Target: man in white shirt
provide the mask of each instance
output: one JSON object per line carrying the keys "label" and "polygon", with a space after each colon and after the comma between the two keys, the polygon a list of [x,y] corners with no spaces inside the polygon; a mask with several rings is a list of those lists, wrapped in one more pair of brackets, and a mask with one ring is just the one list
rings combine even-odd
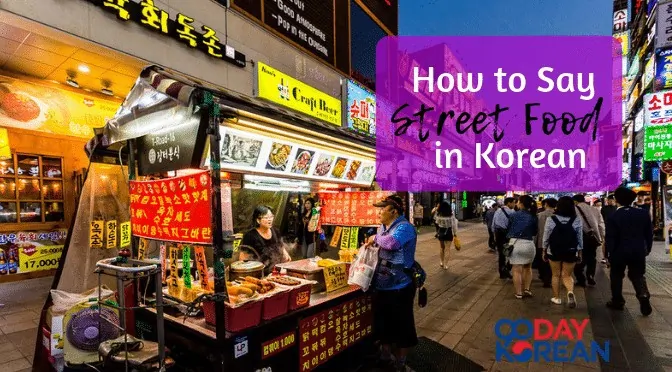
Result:
{"label": "man in white shirt", "polygon": [[507,240],[507,234],[509,226],[509,217],[514,213],[513,209],[516,201],[515,198],[509,197],[504,200],[504,205],[496,211],[493,219],[492,228],[495,235],[495,241],[499,257],[499,271],[501,279],[507,279],[512,278],[509,265],[507,265],[504,253],[504,245]]}

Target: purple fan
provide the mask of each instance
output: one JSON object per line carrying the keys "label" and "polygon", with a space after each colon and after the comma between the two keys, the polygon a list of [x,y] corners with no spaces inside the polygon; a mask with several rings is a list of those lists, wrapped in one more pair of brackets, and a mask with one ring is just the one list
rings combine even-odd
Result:
{"label": "purple fan", "polygon": [[98,350],[99,345],[104,341],[119,337],[119,330],[113,325],[108,322],[111,321],[118,325],[119,321],[117,314],[111,310],[103,308],[101,309],[102,317],[109,320],[102,319],[98,309],[85,309],[78,312],[73,315],[68,325],[66,332],[69,342],[78,349],[86,351],[94,351]]}

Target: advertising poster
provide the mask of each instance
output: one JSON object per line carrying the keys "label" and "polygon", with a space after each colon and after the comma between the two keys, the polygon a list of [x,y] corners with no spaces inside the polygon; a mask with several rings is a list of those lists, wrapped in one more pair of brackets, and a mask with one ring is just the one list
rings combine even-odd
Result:
{"label": "advertising poster", "polygon": [[[321,219],[321,224],[326,225],[353,226],[377,226],[379,223],[378,214],[379,208],[374,207],[373,204],[392,194],[391,192],[377,191],[371,192],[342,192],[337,194],[329,193],[320,193],[319,197],[322,202]],[[344,234],[342,239],[347,239]]]}
{"label": "advertising poster", "polygon": [[655,76],[655,86],[656,90],[663,90],[672,88],[672,49],[666,49],[659,52],[656,57]]}
{"label": "advertising poster", "polygon": [[90,139],[94,134],[93,128],[98,128],[104,125],[108,120],[113,118],[121,102],[113,100],[106,100],[57,88],[41,81],[28,78],[17,79],[9,76],[0,75],[0,125],[56,134]]}
{"label": "advertising poster", "polygon": [[331,155],[326,154],[322,154],[319,159],[314,171],[313,170],[313,175],[323,177],[328,175],[335,157]]}
{"label": "advertising poster", "polygon": [[263,141],[252,137],[253,136],[247,136],[229,133],[226,133],[223,137],[221,151],[220,155],[222,163],[237,166],[244,166],[255,167],[262,148]]}
{"label": "advertising poster", "polygon": [[291,145],[276,142],[272,144],[270,153],[267,162],[266,168],[271,170],[284,171],[287,167],[292,149]]}
{"label": "advertising poster", "polygon": [[130,181],[131,215],[132,235],[156,240],[212,245],[210,193],[211,189],[209,171],[179,177],[152,181]]}
{"label": "advertising poster", "polygon": [[310,150],[304,149],[299,149],[291,171],[296,174],[306,175],[309,170],[313,160],[315,152]]}
{"label": "advertising poster", "polygon": [[49,231],[22,231],[14,233],[4,233],[0,234],[0,275],[14,274],[57,269],[67,235],[67,229],[57,229]]}
{"label": "advertising poster", "polygon": [[340,179],[344,176],[346,168],[348,164],[348,159],[339,157],[334,165],[333,169],[331,173],[331,177],[336,179]]}
{"label": "advertising poster", "polygon": [[346,112],[348,129],[370,136],[375,136],[376,104],[374,94],[363,88],[356,83],[349,80],[347,83],[347,101]]}

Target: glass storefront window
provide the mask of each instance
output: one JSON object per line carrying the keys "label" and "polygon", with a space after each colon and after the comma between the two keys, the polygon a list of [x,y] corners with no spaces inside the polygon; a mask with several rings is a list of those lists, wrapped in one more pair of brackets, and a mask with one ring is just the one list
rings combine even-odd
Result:
{"label": "glass storefront window", "polygon": [[62,202],[45,202],[45,222],[59,222],[64,221],[65,214],[64,211],[64,207]]}
{"label": "glass storefront window", "polygon": [[17,187],[19,195],[19,200],[41,200],[40,181],[37,179],[19,179],[17,183]]}
{"label": "glass storefront window", "polygon": [[0,223],[17,223],[17,211],[15,202],[0,202]]}
{"label": "glass storefront window", "polygon": [[12,200],[16,199],[16,184],[14,178],[0,178],[0,200]]}
{"label": "glass storefront window", "polygon": [[41,212],[42,214],[41,202],[20,202],[20,222],[41,222],[42,217]]}
{"label": "glass storefront window", "polygon": [[35,155],[17,155],[17,175],[23,177],[39,177],[40,174],[39,169],[39,157]]}

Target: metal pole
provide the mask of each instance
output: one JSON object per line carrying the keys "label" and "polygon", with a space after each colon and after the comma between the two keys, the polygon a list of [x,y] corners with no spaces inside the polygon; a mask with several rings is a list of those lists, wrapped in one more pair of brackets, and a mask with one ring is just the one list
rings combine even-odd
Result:
{"label": "metal pole", "polygon": [[164,320],[163,305],[162,282],[162,273],[163,267],[159,265],[160,269],[155,273],[156,307],[157,321],[157,334],[159,350],[159,371],[164,371],[165,367],[165,343]]}

